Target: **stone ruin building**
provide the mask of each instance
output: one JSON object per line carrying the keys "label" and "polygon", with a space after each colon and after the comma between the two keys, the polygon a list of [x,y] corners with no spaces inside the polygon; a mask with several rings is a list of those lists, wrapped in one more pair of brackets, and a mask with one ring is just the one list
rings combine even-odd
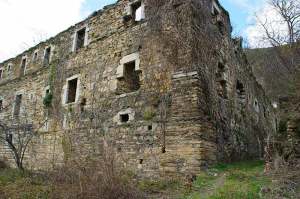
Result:
{"label": "stone ruin building", "polygon": [[[271,104],[261,87],[257,82],[243,52],[241,39],[231,37],[232,29],[228,12],[220,4],[217,0],[119,0],[115,3],[93,13],[89,17],[52,38],[33,47],[19,55],[0,64],[0,122],[12,125],[26,124],[32,126],[35,131],[34,137],[29,144],[25,156],[25,164],[27,168],[46,169],[62,165],[71,158],[99,158],[107,147],[114,155],[119,164],[142,176],[149,177],[175,174],[196,173],[212,164],[262,156],[263,152],[265,135],[276,128],[275,119]],[[9,148],[3,144],[0,150],[0,158],[14,164]],[[18,139],[13,130],[9,136],[12,141]]]}

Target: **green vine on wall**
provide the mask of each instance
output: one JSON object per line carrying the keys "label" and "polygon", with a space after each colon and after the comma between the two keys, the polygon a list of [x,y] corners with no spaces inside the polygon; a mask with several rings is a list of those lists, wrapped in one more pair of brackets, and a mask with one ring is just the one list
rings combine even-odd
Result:
{"label": "green vine on wall", "polygon": [[153,108],[146,108],[146,109],[143,114],[143,119],[147,121],[149,121],[153,119],[156,115],[156,114]]}
{"label": "green vine on wall", "polygon": [[48,78],[49,88],[49,92],[47,93],[46,94],[43,100],[43,102],[44,106],[48,108],[51,107],[52,101],[54,96],[53,95],[54,87],[54,83],[56,75],[56,65],[57,65],[55,61],[50,65],[49,80]]}
{"label": "green vine on wall", "polygon": [[43,100],[43,103],[45,107],[49,108],[50,107],[52,103],[53,96],[54,95],[50,92],[46,94]]}

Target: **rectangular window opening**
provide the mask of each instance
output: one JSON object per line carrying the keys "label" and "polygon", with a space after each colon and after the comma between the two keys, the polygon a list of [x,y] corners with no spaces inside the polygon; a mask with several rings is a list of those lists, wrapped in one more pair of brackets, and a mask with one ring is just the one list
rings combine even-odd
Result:
{"label": "rectangular window opening", "polygon": [[243,105],[245,105],[246,101],[246,94],[245,89],[243,83],[238,80],[237,79],[236,88],[237,96],[240,104]]}
{"label": "rectangular window opening", "polygon": [[49,47],[45,49],[44,60],[44,66],[47,66],[50,62],[51,48],[52,47]]}
{"label": "rectangular window opening", "polygon": [[69,80],[68,83],[67,101],[67,103],[72,103],[76,102],[77,88],[78,78],[74,78],[76,79]]}
{"label": "rectangular window opening", "polygon": [[0,112],[2,112],[3,108],[3,101],[4,100],[0,99]]}
{"label": "rectangular window opening", "polygon": [[223,98],[226,99],[228,99],[227,87],[227,83],[226,70],[225,65],[221,64],[219,61],[217,70],[216,75],[217,91],[218,95]]}
{"label": "rectangular window opening", "polygon": [[86,34],[86,28],[84,28],[82,29],[78,31],[77,30],[76,37],[76,45],[75,50],[79,50],[80,48],[84,47]]}
{"label": "rectangular window opening", "polygon": [[22,76],[25,75],[26,64],[27,60],[25,57],[23,60],[22,58],[21,67],[21,71],[20,75]]}
{"label": "rectangular window opening", "polygon": [[143,164],[143,159],[139,159],[139,164]]}
{"label": "rectangular window opening", "polygon": [[14,110],[14,117],[18,117],[20,113],[22,98],[22,94],[20,94],[16,96]]}
{"label": "rectangular window opening", "polygon": [[136,71],[136,60],[129,62],[122,65],[123,69],[123,73],[122,77],[118,78],[117,88],[117,92],[118,94],[122,94],[134,92],[140,89],[140,71]]}
{"label": "rectangular window opening", "polygon": [[225,26],[222,21],[218,21],[217,24],[218,29],[221,34],[224,35],[226,32],[226,30]]}
{"label": "rectangular window opening", "polygon": [[121,123],[127,123],[129,120],[129,114],[120,114],[120,119]]}
{"label": "rectangular window opening", "polygon": [[6,140],[8,143],[12,143],[13,139],[13,135],[10,133],[6,135]]}
{"label": "rectangular window opening", "polygon": [[9,72],[11,72],[12,66],[13,65],[9,64],[7,70]]}
{"label": "rectangular window opening", "polygon": [[144,7],[141,1],[139,1],[137,2],[132,4],[131,6],[132,14],[132,18],[135,19],[133,20],[137,22],[143,20],[145,18]]}
{"label": "rectangular window opening", "polygon": [[34,52],[33,59],[34,63],[36,61],[38,56],[38,52]]}
{"label": "rectangular window opening", "polygon": [[139,72],[135,71],[135,61],[132,62],[131,62],[124,64],[124,77],[125,83],[130,93],[131,92],[139,90],[140,86]]}
{"label": "rectangular window opening", "polygon": [[47,96],[50,92],[50,89],[46,89],[45,93]]}
{"label": "rectangular window opening", "polygon": [[212,7],[212,15],[214,16],[218,16],[220,13],[218,9],[214,4]]}

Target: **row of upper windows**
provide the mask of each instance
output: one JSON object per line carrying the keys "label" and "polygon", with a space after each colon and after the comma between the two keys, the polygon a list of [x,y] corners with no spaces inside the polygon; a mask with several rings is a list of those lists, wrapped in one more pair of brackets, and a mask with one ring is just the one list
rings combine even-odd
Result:
{"label": "row of upper windows", "polygon": [[[49,46],[47,47],[46,47],[44,51],[43,62],[43,66],[47,66],[50,64],[51,58],[51,47]],[[0,69],[0,79],[1,81],[4,77],[5,72],[6,74],[7,75],[5,76],[10,77],[12,73],[12,69],[13,65],[14,64],[10,63],[7,66],[6,71],[3,67],[1,68]],[[28,63],[28,59],[27,56],[23,56],[20,65],[20,76],[22,76],[26,74],[26,68]],[[33,53],[32,58],[32,62],[34,63],[38,61],[38,56],[39,51],[37,50]]]}
{"label": "row of upper windows", "polygon": [[[15,118],[19,116],[21,110],[22,94],[17,94],[15,97],[15,99],[13,107],[13,117]],[[0,114],[3,111],[4,107],[4,105],[3,98],[0,98]]]}
{"label": "row of upper windows", "polygon": [[[128,18],[128,16],[135,21],[142,21],[145,17],[145,10],[144,12],[145,7],[143,2],[141,1],[136,1],[134,2],[129,4],[128,10],[126,15]],[[74,38],[72,51],[75,52],[82,48],[88,44],[88,36],[87,32],[89,28],[85,27],[76,31]],[[45,48],[44,53],[43,62],[43,66],[48,66],[51,60],[51,54],[52,50],[50,46]],[[13,64],[9,63],[6,70],[2,67],[1,69],[0,67],[0,79],[1,81],[4,77],[5,72],[6,73],[6,77],[11,77]],[[26,74],[26,68],[28,63],[28,59],[27,56],[23,56],[20,66],[20,76],[22,76]],[[39,55],[39,50],[35,50],[32,56],[32,62],[34,63],[38,61]]]}
{"label": "row of upper windows", "polygon": [[[226,66],[219,62],[218,65],[216,73],[216,77],[217,93],[222,99],[228,100],[229,97],[228,94],[229,89],[227,88],[229,87],[228,82],[229,77],[228,76],[228,71]],[[246,98],[247,95],[246,90],[243,83],[239,80],[237,80],[236,83],[236,91],[237,99],[242,108],[245,108],[247,99]],[[253,104],[254,109],[258,114],[260,111],[260,109],[258,100],[255,97]],[[248,101],[250,101],[250,95],[248,95]]]}
{"label": "row of upper windows", "polygon": [[[139,54],[137,51],[136,53],[130,54],[124,57],[120,60],[120,64],[117,69],[117,93],[121,94],[133,92],[139,90],[140,86],[140,61]],[[63,88],[63,94],[62,103],[63,105],[75,103],[78,103],[80,92],[80,75],[74,75],[66,80],[66,84]],[[15,100],[13,112],[13,116],[16,117],[19,115],[21,106],[22,98],[22,92],[18,92],[15,98]],[[45,101],[46,96],[52,93],[49,86],[44,89],[43,96]],[[0,113],[3,108],[3,98],[0,97]],[[31,93],[30,96],[30,100],[33,100]]]}

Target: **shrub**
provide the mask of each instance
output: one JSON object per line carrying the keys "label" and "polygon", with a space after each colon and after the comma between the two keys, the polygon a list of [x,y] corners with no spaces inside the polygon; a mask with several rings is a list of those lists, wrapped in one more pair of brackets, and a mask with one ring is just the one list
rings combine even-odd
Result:
{"label": "shrub", "polygon": [[79,164],[75,161],[69,161],[65,167],[59,169],[52,173],[50,177],[51,181],[51,186],[53,191],[50,193],[49,198],[63,198],[86,199],[92,198],[111,199],[143,199],[144,195],[137,190],[132,182],[130,182],[128,178],[124,177],[123,173],[114,166],[114,160],[108,159],[106,158],[100,161],[93,161],[85,162],[85,164]]}

